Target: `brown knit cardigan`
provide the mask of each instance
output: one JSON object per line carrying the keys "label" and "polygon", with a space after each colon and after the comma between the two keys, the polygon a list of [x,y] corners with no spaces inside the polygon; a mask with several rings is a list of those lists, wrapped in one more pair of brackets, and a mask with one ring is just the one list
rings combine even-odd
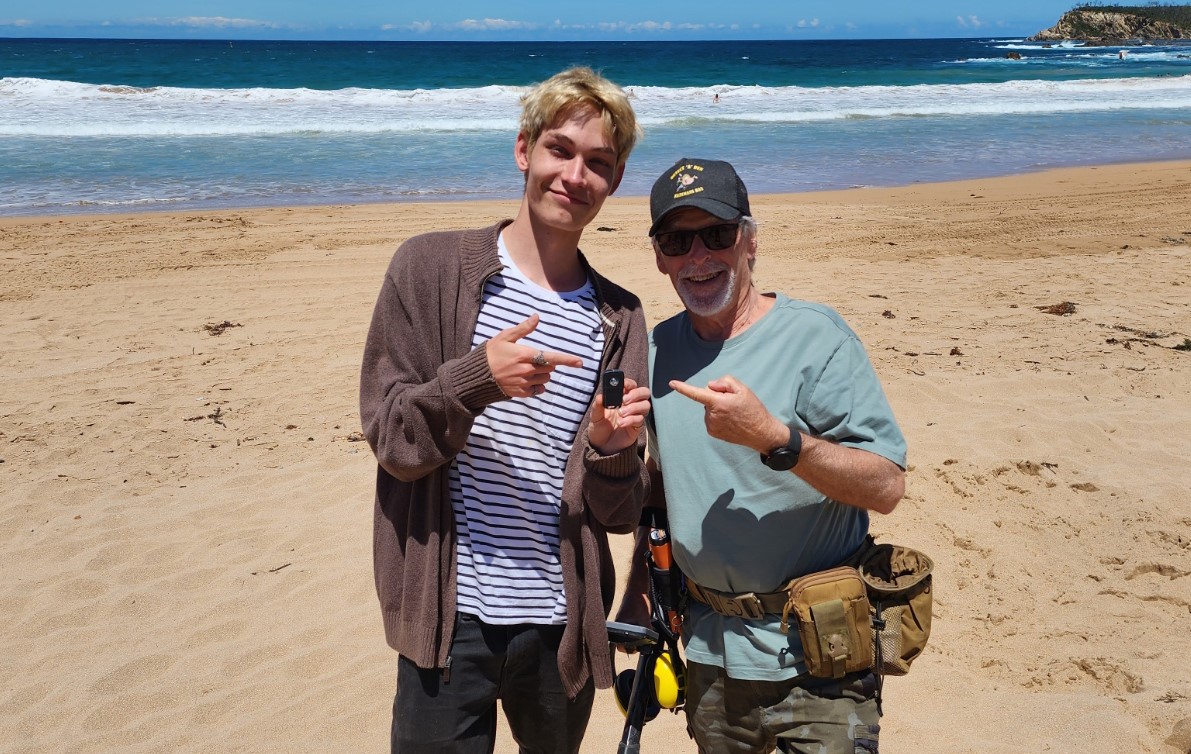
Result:
{"label": "brown knit cardigan", "polygon": [[[488,367],[485,349],[471,347],[485,280],[500,270],[497,238],[507,220],[486,229],[425,234],[404,242],[392,258],[378,298],[366,342],[361,377],[360,404],[363,431],[378,460],[374,516],[374,572],[387,641],[396,650],[422,668],[443,667],[450,653],[456,613],[456,533],[448,482],[448,465],[465,444],[475,418],[490,404],[506,399]],[[616,586],[607,533],[630,533],[636,528],[649,483],[642,459],[644,442],[611,456],[602,456],[586,442],[588,417],[584,417],[565,467],[560,515],[561,559],[567,603],[566,623],[557,661],[566,691],[573,697],[591,677],[601,689],[612,685],[612,670],[605,624]],[[580,255],[596,290],[606,337],[600,369],[619,368],[642,385],[647,384],[647,334],[641,304],[635,296],[594,272]]]}

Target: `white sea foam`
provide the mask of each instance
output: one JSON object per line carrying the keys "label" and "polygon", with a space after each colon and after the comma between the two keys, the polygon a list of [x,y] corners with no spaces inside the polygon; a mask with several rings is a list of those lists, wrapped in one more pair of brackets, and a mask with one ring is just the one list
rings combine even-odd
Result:
{"label": "white sea foam", "polygon": [[[307,89],[197,89],[84,84],[24,78],[3,78],[0,87],[0,136],[117,137],[158,136],[239,136],[297,134],[359,134],[515,130],[522,88],[496,85],[470,89],[390,90],[352,88],[330,91]],[[720,85],[712,87],[721,97],[714,106],[707,98],[708,88],[633,87],[634,103],[643,125],[676,124],[691,121],[790,123],[862,118],[1056,113],[1191,107],[1191,75],[1172,77],[1050,81],[1028,80],[977,84],[806,88]]]}
{"label": "white sea foam", "polygon": [[470,89],[390,90],[352,88],[330,91],[307,89],[195,89],[168,87],[141,88],[118,85],[95,85],[27,78],[3,78],[0,82],[0,136],[111,136],[116,137],[186,135],[222,136],[309,133],[366,133],[508,129],[516,127],[521,87],[490,86]]}
{"label": "white sea foam", "polygon": [[1057,42],[1027,41],[1022,40],[1007,40],[1005,43],[993,45],[996,49],[1009,49],[1013,50],[1020,49],[1038,50],[1049,49],[1090,49],[1081,41],[1066,40]]}
{"label": "white sea foam", "polygon": [[835,87],[819,88],[786,87],[782,88],[717,86],[720,103],[706,107],[706,89],[666,89],[642,87],[636,89],[638,115],[645,124],[674,123],[690,118],[731,121],[790,122],[866,118],[1034,114],[1108,111],[1128,109],[1191,108],[1191,76],[1175,77],[1080,80],[1059,82],[1026,80],[987,84]]}

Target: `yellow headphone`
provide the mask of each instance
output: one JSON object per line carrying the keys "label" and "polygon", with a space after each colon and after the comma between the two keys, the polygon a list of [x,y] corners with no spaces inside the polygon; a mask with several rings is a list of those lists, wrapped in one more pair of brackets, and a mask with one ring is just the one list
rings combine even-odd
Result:
{"label": "yellow headphone", "polygon": [[[670,650],[663,650],[652,661],[653,684],[648,684],[643,687],[647,694],[645,719],[647,722],[655,718],[662,708],[674,709],[685,703],[685,689],[686,683],[685,668],[680,658],[672,658]],[[626,717],[636,671],[631,668],[618,674],[614,683],[614,690],[618,707]]]}

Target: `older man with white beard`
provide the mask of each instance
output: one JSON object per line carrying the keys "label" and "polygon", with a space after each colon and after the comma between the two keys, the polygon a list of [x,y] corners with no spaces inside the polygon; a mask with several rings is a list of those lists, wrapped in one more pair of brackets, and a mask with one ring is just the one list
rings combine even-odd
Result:
{"label": "older man with white beard", "polygon": [[[730,163],[686,157],[660,175],[651,192],[651,235],[658,269],[669,276],[686,310],[656,326],[651,334],[649,368],[654,401],[647,424],[654,505],[665,504],[675,561],[685,576],[688,589],[681,634],[688,663],[686,708],[691,730],[701,752],[877,752],[880,714],[878,681],[870,669],[826,679],[809,675],[797,630],[782,625],[783,586],[797,577],[838,567],[866,541],[870,512],[890,513],[904,494],[905,442],[861,341],[836,312],[823,305],[758,291],[752,277],[758,235],[744,184]],[[617,620],[646,623],[644,558],[634,555],[628,590]],[[645,538],[638,534],[638,555]]]}

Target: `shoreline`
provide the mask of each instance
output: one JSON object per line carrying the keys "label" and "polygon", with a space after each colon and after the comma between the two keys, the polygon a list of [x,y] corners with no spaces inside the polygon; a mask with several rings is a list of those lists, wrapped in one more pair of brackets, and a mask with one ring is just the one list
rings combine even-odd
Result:
{"label": "shoreline", "polygon": [[[372,581],[371,524],[375,461],[360,437],[356,387],[363,340],[386,266],[397,244],[416,233],[488,224],[517,211],[516,199],[0,218],[0,550],[4,701],[0,708],[0,737],[23,752],[200,751],[235,745],[247,751],[372,751],[386,746],[396,663],[384,640]],[[1169,626],[1185,624],[1191,609],[1190,447],[1182,441],[1191,418],[1191,284],[1191,220],[1191,160],[1073,168],[947,183],[753,196],[759,227],[758,286],[836,307],[864,342],[910,446],[906,497],[891,515],[872,517],[877,538],[921,549],[935,560],[935,614],[930,644],[907,677],[887,679],[881,747],[888,754],[1006,754],[1071,748],[1161,754],[1191,750],[1191,648],[1170,640]],[[651,325],[680,308],[669,281],[657,272],[647,240],[648,199],[613,196],[582,239],[592,265],[641,297]],[[598,692],[584,751],[613,751],[624,723],[608,691]],[[661,715],[643,730],[644,754],[694,752],[679,716]],[[631,542],[613,537],[612,549],[622,577]],[[497,753],[517,751],[504,731]]]}
{"label": "shoreline", "polygon": [[[294,209],[299,210],[315,210],[328,207],[422,206],[440,204],[518,202],[520,194],[511,197],[478,199],[470,196],[440,196],[407,198],[397,201],[389,200],[367,201],[319,201],[312,203],[281,204],[217,205],[198,207],[167,207],[133,210],[122,208],[109,211],[94,211],[42,212],[6,214],[0,209],[0,226],[9,221],[13,222],[71,218],[101,218],[105,217],[168,214],[198,214],[222,212],[247,212]],[[940,181],[916,181],[911,183],[860,185],[832,188],[819,188],[802,191],[755,192],[755,195],[795,196],[845,191],[896,190],[925,186],[959,184],[967,182],[1022,178],[1059,171],[1105,168],[1128,168],[1132,166],[1191,165],[1191,156],[1138,161],[1119,161],[1064,165]],[[648,199],[648,193],[613,196],[621,200]]]}

